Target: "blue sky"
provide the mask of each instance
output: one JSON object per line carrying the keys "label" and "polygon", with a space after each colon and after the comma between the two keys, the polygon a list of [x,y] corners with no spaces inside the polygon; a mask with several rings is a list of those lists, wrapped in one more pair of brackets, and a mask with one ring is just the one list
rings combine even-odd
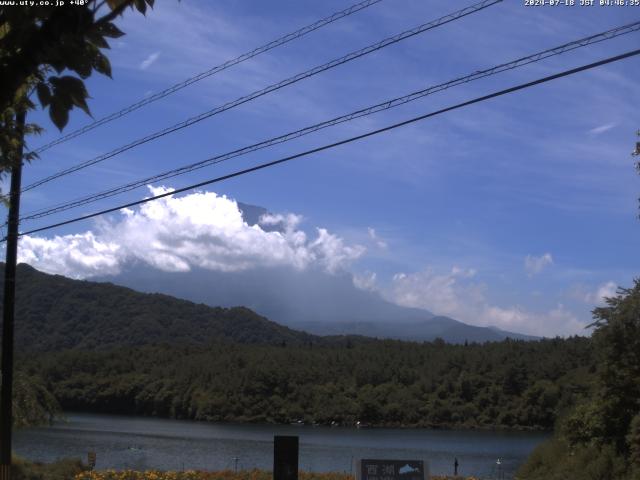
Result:
{"label": "blue sky", "polygon": [[[550,336],[584,333],[591,309],[618,286],[629,286],[639,271],[638,179],[631,154],[640,123],[637,57],[420,122],[382,135],[209,187],[207,191],[259,206],[277,214],[291,213],[302,217],[291,224],[313,239],[318,226],[352,253],[341,267],[354,274],[358,286],[375,290],[396,303],[424,308],[472,323]],[[640,7],[532,7],[510,0],[318,75],[23,195],[22,212],[32,211],[234,149],[491,66],[640,19]],[[86,83],[92,98],[90,104],[95,119],[350,5],[350,1],[207,1],[159,2],[146,18],[129,11],[118,24],[127,35],[113,42],[110,55],[115,79],[94,76]],[[386,0],[288,44],[200,82],[121,119],[47,151],[24,170],[25,184],[384,38],[469,5],[463,1]],[[556,72],[638,48],[640,34],[634,33],[430,96],[410,104],[155,185],[176,188],[353,135]],[[74,258],[71,234],[104,231],[105,223],[86,221],[40,234],[38,254],[23,240],[23,256],[37,267],[74,276],[89,277]],[[143,189],[110,200],[21,226],[26,230],[150,194]],[[48,128],[46,133],[30,143],[38,147],[59,135],[41,112],[30,117]],[[66,133],[91,121],[82,112],[73,111]],[[64,243],[70,262],[51,261]],[[115,215],[109,220],[118,225],[123,215]]]}

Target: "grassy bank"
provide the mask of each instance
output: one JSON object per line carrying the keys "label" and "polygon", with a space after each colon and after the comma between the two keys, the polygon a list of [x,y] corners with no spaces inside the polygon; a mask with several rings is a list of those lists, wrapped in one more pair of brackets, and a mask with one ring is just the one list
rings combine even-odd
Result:
{"label": "grassy bank", "polygon": [[66,459],[51,463],[32,462],[18,458],[14,458],[13,461],[11,474],[12,480],[71,480],[78,476],[82,475],[86,468],[79,459]]}
{"label": "grassy bank", "polygon": [[[181,472],[149,470],[150,471],[116,470],[88,471],[79,459],[67,459],[48,464],[35,462],[30,462],[20,459],[15,459],[12,474],[13,480],[272,480],[272,471],[254,469],[235,472],[229,470],[217,471],[203,471],[189,470]],[[299,472],[299,480],[353,480],[352,475],[341,473],[327,473]],[[432,476],[431,480],[478,480],[474,477],[462,477]]]}
{"label": "grassy bank", "polygon": [[[76,475],[75,480],[272,480],[272,472],[264,470],[253,469],[236,472],[227,470],[223,471],[200,471],[190,470],[182,472],[169,471],[165,472],[159,471],[147,471],[143,472],[130,470],[120,471],[111,470],[101,471],[87,471]],[[341,473],[327,473],[299,472],[299,480],[353,480],[352,475]],[[432,480],[454,480],[454,477],[438,476],[431,476]],[[455,477],[455,480],[477,480],[473,477]]]}

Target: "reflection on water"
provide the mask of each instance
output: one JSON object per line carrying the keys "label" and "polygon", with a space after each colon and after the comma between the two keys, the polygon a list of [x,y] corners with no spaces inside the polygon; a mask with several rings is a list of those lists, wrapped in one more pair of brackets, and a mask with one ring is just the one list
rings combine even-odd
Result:
{"label": "reflection on water", "polygon": [[452,474],[454,458],[459,460],[459,474],[493,478],[497,478],[498,468],[508,479],[536,445],[549,435],[541,433],[412,429],[368,429],[295,426],[220,424],[124,416],[73,413],[67,415],[67,422],[59,422],[51,427],[19,430],[15,434],[14,449],[17,454],[28,459],[47,462],[66,457],[80,457],[86,462],[87,451],[97,452],[96,469],[116,468],[176,470],[187,469],[235,469],[236,456],[238,468],[272,469],[274,435],[298,435],[300,439],[300,469],[310,471],[330,471],[351,472],[353,458],[388,458],[423,459],[428,461],[432,474]]}

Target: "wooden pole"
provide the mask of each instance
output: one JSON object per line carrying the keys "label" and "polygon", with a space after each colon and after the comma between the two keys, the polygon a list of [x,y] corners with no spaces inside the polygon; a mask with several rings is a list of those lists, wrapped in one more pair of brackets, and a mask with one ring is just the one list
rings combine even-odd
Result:
{"label": "wooden pole", "polygon": [[0,480],[10,480],[11,474],[12,429],[13,416],[12,407],[14,344],[14,314],[19,214],[24,141],[25,111],[16,113],[16,127],[19,133],[20,143],[17,153],[17,158],[13,159],[11,170],[11,181],[6,250],[3,308],[2,341],[0,407]]}

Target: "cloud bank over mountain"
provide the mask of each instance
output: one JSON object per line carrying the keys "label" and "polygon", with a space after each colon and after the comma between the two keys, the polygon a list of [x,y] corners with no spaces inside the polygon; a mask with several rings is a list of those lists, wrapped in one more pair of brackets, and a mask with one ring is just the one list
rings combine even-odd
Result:
{"label": "cloud bank over mountain", "polygon": [[[303,217],[293,213],[272,213],[263,208],[243,204],[212,192],[203,191],[181,196],[169,196],[99,221],[86,232],[50,237],[23,236],[20,243],[19,260],[42,271],[79,279],[95,279],[113,281],[142,291],[158,291],[199,302],[226,306],[245,305],[274,320],[287,323],[310,322],[425,321],[435,314],[449,316],[477,326],[492,326],[533,335],[561,335],[584,334],[584,322],[560,302],[544,311],[534,312],[519,305],[496,305],[488,295],[489,286],[478,278],[477,269],[454,266],[447,271],[428,267],[408,273],[396,273],[386,280],[370,268],[364,271],[355,263],[380,252],[393,257],[395,247],[370,227],[361,233],[361,243],[349,241],[325,228],[302,228]],[[527,256],[525,263],[530,276],[553,264],[550,253],[537,257]],[[172,191],[165,187],[149,187],[151,195]],[[604,293],[599,292],[588,299],[600,299]]]}
{"label": "cloud bank over mountain", "polygon": [[[138,210],[124,209],[119,219],[99,221],[94,231],[48,238],[25,236],[20,241],[19,260],[48,273],[57,273],[73,278],[86,278],[119,274],[125,265],[134,261],[141,261],[164,272],[184,272],[196,267],[223,272],[231,272],[268,267],[289,267],[300,270],[316,266],[330,273],[338,273],[366,252],[361,245],[347,245],[344,240],[323,228],[317,228],[313,237],[298,228],[302,217],[295,215],[263,215],[259,224],[250,225],[246,222],[237,202],[213,192],[199,192],[180,197],[171,196],[144,204]],[[163,187],[150,187],[152,196],[170,191]]]}

